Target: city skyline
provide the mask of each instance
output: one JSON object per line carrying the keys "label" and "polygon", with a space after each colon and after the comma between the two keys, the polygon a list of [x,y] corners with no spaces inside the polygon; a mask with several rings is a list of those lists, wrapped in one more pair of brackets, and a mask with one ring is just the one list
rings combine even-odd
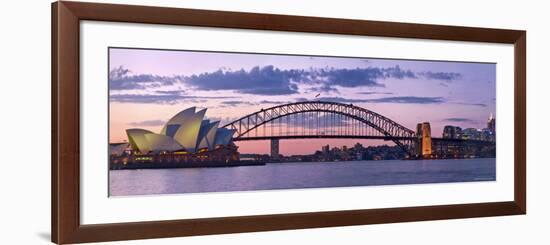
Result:
{"label": "city skyline", "polygon": [[[209,109],[205,117],[214,120],[220,120],[222,125],[244,115],[280,104],[303,101],[328,101],[354,104],[384,115],[413,130],[418,122],[431,122],[432,135],[441,135],[445,125],[454,125],[466,128],[484,128],[489,115],[495,113],[496,80],[496,65],[491,63],[476,63],[383,59],[227,53],[111,48],[109,58],[109,81],[110,113],[109,142],[121,142],[126,140],[125,129],[138,127],[158,132],[172,113],[191,106]],[[281,143],[281,154],[308,154],[327,144],[338,146],[360,143],[364,145],[392,144],[390,142],[366,140],[324,139],[302,144],[301,140],[293,140],[293,144]],[[241,153],[269,153],[269,142],[238,142]]]}

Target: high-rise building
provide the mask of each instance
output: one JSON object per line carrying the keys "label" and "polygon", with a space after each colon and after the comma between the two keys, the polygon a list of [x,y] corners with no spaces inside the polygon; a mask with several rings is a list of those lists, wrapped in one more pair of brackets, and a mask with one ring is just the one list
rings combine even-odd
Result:
{"label": "high-rise building", "polygon": [[323,146],[322,147],[322,151],[323,155],[327,156],[329,154],[330,150],[330,146],[328,144]]}
{"label": "high-rise building", "polygon": [[487,122],[487,128],[494,133],[495,133],[496,129],[496,119],[494,118],[492,113],[491,113],[489,118]]}
{"label": "high-rise building", "polygon": [[444,138],[451,139],[457,139],[461,138],[462,130],[460,127],[450,125],[446,125],[444,128],[442,137]]}

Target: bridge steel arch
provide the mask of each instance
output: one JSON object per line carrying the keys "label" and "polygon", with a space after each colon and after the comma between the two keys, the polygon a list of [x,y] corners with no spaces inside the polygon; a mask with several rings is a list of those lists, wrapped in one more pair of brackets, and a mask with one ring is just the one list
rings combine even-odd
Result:
{"label": "bridge steel arch", "polygon": [[[261,126],[274,121],[278,119],[296,114],[312,112],[320,112],[338,114],[360,122],[372,128],[381,134],[381,137],[370,137],[380,139],[391,140],[409,154],[414,154],[416,139],[416,133],[413,131],[384,116],[370,110],[350,104],[322,101],[305,101],[280,105],[258,111],[240,118],[223,126],[224,128],[232,129],[236,131],[233,137],[234,141],[245,140],[249,139],[245,136],[253,130]],[[294,135],[293,138],[338,138],[338,136],[332,135]],[[345,138],[355,137],[353,135],[346,135]],[[270,136],[262,138],[269,140]],[[361,134],[356,136],[361,139]],[[277,138],[275,135],[270,137]]]}

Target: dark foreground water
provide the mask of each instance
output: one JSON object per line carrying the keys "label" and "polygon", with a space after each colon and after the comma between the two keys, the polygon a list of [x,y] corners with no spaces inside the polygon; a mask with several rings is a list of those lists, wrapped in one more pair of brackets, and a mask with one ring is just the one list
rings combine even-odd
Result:
{"label": "dark foreground water", "polygon": [[354,161],[344,162],[276,163],[259,166],[252,166],[212,168],[164,169],[130,170],[110,170],[110,196],[130,195],[183,193],[212,192],[261,190],[307,188],[363,186],[404,184],[435,183],[479,181],[494,181],[496,177],[496,162],[494,158],[485,158],[481,159],[427,160]]}

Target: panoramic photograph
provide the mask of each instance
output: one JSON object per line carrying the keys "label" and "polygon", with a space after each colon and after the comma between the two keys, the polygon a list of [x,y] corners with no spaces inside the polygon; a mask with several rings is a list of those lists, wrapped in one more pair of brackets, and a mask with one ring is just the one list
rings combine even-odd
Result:
{"label": "panoramic photograph", "polygon": [[426,60],[388,59],[381,57],[344,57],[286,54],[241,53],[213,51],[170,50],[110,47],[109,52],[109,132],[109,196],[121,196],[324,188],[496,181],[496,63]]}

